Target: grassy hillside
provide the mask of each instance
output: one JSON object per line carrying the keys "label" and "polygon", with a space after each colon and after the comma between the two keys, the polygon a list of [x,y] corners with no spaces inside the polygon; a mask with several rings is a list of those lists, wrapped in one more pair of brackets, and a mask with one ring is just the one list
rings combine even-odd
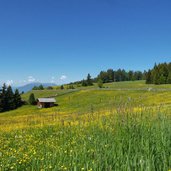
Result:
{"label": "grassy hillside", "polygon": [[[83,87],[72,90],[59,90],[61,89],[53,90],[40,90],[28,92],[27,94],[22,95],[23,100],[28,100],[30,93],[34,93],[36,98],[43,97],[55,97],[59,106],[47,109],[39,109],[35,106],[26,105],[16,110],[0,114],[0,124],[3,125],[0,129],[10,129],[14,124],[20,127],[24,126],[30,126],[30,123],[38,124],[38,125],[42,122],[47,122],[47,118],[53,115],[54,116],[60,115],[61,119],[63,117],[68,120],[71,115],[78,115],[92,113],[92,112],[99,113],[105,113],[109,111],[116,111],[117,108],[127,106],[130,110],[135,110],[139,108],[148,107],[154,108],[162,106],[169,108],[171,105],[171,94],[170,85],[155,86],[153,85],[147,85],[142,81],[137,81],[133,82],[126,82],[105,84],[103,89],[99,89],[96,85],[91,87]],[[149,86],[151,87],[149,90]]]}
{"label": "grassy hillside", "polygon": [[90,87],[78,87],[73,90],[53,90],[33,91],[23,95],[22,98],[27,100],[30,93],[34,93],[36,98],[43,97],[55,97],[59,106],[47,109],[39,109],[35,106],[26,105],[16,110],[0,114],[0,170],[79,170],[122,170],[153,170],[169,170],[171,167],[171,152],[170,148],[171,144],[171,85],[165,85],[159,86],[151,85],[147,85],[142,81],[125,82],[105,84],[103,89],[99,89],[97,85]]}

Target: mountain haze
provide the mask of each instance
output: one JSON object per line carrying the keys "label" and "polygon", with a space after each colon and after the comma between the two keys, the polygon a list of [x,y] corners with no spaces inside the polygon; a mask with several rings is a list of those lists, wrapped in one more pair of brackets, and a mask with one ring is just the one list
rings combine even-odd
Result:
{"label": "mountain haze", "polygon": [[16,88],[20,91],[18,92],[24,92],[22,91],[27,92],[32,90],[34,86],[38,86],[43,85],[44,88],[45,86],[45,88],[49,86],[56,86],[56,84],[52,83],[43,83],[36,82],[28,84],[27,84],[23,86],[19,87]]}

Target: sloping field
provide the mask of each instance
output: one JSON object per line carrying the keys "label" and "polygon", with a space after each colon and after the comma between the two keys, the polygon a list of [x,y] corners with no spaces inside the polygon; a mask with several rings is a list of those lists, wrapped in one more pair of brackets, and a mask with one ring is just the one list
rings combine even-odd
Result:
{"label": "sloping field", "polygon": [[[99,89],[95,86],[86,88],[78,88],[74,90],[56,90],[34,91],[36,98],[41,97],[55,97],[59,106],[47,109],[39,109],[35,106],[26,105],[16,110],[0,114],[0,170],[79,170],[108,170],[116,170],[120,171],[131,170],[146,170],[150,171],[157,170],[169,170],[171,166],[171,96],[170,85],[160,86],[146,85],[141,81],[136,82],[126,82],[105,84],[103,89]],[[24,100],[28,99],[31,92],[23,95]]]}

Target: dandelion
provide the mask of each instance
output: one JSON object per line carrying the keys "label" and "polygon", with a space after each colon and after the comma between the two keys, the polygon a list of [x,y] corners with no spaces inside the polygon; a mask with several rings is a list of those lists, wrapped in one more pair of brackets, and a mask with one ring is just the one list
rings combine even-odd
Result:
{"label": "dandelion", "polygon": [[11,166],[10,169],[13,170],[14,168],[15,167]]}

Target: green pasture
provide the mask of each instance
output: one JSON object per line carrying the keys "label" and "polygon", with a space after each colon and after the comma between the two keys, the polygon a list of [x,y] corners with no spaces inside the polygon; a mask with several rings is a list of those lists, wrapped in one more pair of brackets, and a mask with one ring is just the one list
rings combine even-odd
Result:
{"label": "green pasture", "polygon": [[30,93],[34,93],[36,98],[43,97],[52,97],[56,98],[58,106],[46,109],[38,109],[37,106],[26,105],[18,109],[0,114],[0,171],[14,170],[15,171],[28,171],[33,170],[44,171],[55,170],[64,171],[160,171],[170,171],[171,167],[171,85],[146,85],[144,81],[136,81],[134,82],[125,82],[104,84],[104,88],[100,89],[95,85],[91,87],[78,87],[73,90],[62,90],[58,89],[54,90],[32,91],[22,95],[23,100],[28,100]]}

